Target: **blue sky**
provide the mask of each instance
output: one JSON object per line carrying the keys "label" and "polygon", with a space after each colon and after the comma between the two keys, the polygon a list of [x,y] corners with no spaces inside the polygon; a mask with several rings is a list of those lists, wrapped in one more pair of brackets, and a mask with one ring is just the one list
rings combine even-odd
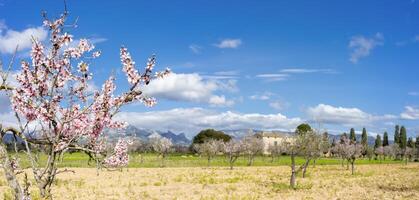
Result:
{"label": "blue sky", "polygon": [[[359,131],[365,126],[371,135],[380,134],[387,130],[392,136],[395,124],[406,125],[410,136],[419,135],[419,3],[412,0],[346,1],[179,1],[81,1],[67,0],[70,13],[69,23],[77,18],[78,28],[67,30],[78,38],[89,37],[104,54],[91,66],[96,78],[94,83],[98,88],[113,70],[118,74],[118,87],[122,89],[129,86],[120,70],[119,47],[124,44],[131,53],[139,69],[143,67],[147,57],[153,53],[157,54],[157,68],[170,67],[175,73],[169,80],[157,82],[144,90],[159,99],[159,104],[152,108],[146,108],[138,104],[128,106],[119,117],[138,127],[185,132],[190,137],[203,128],[232,129],[270,129],[293,130],[298,123],[309,122],[314,126],[338,133],[353,127]],[[40,12],[45,9],[50,17],[58,16],[64,7],[62,1],[42,1],[38,3],[27,0],[16,1],[0,0],[0,51],[3,61],[9,61],[12,41],[22,42],[24,34],[12,35],[13,31],[21,33],[29,29],[42,37],[41,22]],[[22,48],[18,55],[25,59],[28,49]]]}

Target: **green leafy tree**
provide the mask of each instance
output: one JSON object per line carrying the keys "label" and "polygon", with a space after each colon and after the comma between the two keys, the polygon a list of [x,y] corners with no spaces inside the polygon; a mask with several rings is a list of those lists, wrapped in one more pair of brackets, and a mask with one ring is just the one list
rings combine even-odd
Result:
{"label": "green leafy tree", "polygon": [[221,131],[219,131],[212,129],[207,129],[200,131],[193,139],[192,144],[201,144],[211,139],[216,140],[222,140],[225,142],[227,142],[231,140],[231,136],[228,135]]}
{"label": "green leafy tree", "polygon": [[402,157],[404,157],[405,152],[407,145],[407,134],[406,130],[404,126],[401,126],[400,131],[399,148],[400,146],[401,152]]}
{"label": "green leafy tree", "polygon": [[415,146],[416,152],[416,159],[414,160],[419,161],[419,134],[416,138]]}
{"label": "green leafy tree", "polygon": [[362,133],[361,143],[365,149],[368,147],[368,137],[367,133],[366,128],[363,128]]}
{"label": "green leafy tree", "polygon": [[356,136],[354,128],[351,128],[350,130],[350,134],[349,138],[352,142],[356,142]]}
{"label": "green leafy tree", "polygon": [[379,135],[377,135],[375,141],[374,149],[376,149],[382,146],[381,136]]}
{"label": "green leafy tree", "polygon": [[405,149],[407,145],[407,134],[406,130],[404,126],[401,126],[400,130],[399,145],[401,149]]}
{"label": "green leafy tree", "polygon": [[394,140],[394,144],[399,144],[400,138],[400,130],[399,125],[396,125],[395,127]]}
{"label": "green leafy tree", "polygon": [[383,146],[388,146],[389,144],[388,137],[388,133],[386,132],[384,132],[383,139]]}
{"label": "green leafy tree", "polygon": [[295,132],[300,135],[300,134],[304,134],[312,131],[312,129],[310,125],[306,123],[302,123],[304,124],[300,124],[299,127],[298,125]]}

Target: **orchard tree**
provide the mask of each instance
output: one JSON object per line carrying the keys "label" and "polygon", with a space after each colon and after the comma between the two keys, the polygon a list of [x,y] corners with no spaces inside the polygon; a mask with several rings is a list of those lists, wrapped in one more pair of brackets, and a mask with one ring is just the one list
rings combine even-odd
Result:
{"label": "orchard tree", "polygon": [[225,142],[224,147],[224,152],[227,157],[228,163],[229,161],[230,168],[232,171],[235,162],[239,157],[243,150],[243,146],[241,141],[233,140],[229,140],[231,141]]}
{"label": "orchard tree", "polygon": [[275,158],[280,158],[278,157],[282,155],[281,154],[286,152],[285,149],[284,144],[281,142],[276,145],[272,145],[272,144],[268,146],[267,151],[268,152],[270,157],[271,157],[271,163],[273,163]]}
{"label": "orchard tree", "polygon": [[[101,90],[91,92],[89,84],[93,79],[93,75],[90,71],[94,59],[100,56],[101,51],[94,51],[94,46],[86,39],[75,40],[72,35],[67,32],[65,22],[68,14],[66,10],[58,19],[51,20],[43,13],[44,20],[43,24],[49,31],[50,38],[47,44],[43,44],[36,38],[32,37],[32,49],[30,53],[30,62],[24,61],[20,63],[21,68],[17,73],[15,77],[17,84],[13,85],[8,84],[7,80],[10,76],[11,63],[7,70],[1,70],[2,83],[0,87],[9,97],[18,123],[17,127],[2,127],[1,136],[10,133],[22,139],[25,146],[25,152],[30,164],[36,184],[43,198],[51,198],[51,188],[57,175],[70,170],[58,170],[57,161],[62,159],[65,152],[77,150],[87,153],[98,165],[106,167],[118,167],[128,165],[127,148],[128,142],[122,139],[118,142],[112,155],[107,155],[104,151],[106,144],[102,134],[104,129],[121,129],[127,126],[125,122],[112,120],[124,105],[134,102],[142,102],[147,106],[153,106],[156,102],[154,98],[144,96],[140,89],[156,78],[160,78],[168,74],[168,70],[151,75],[155,64],[155,56],[150,57],[142,74],[138,72],[128,50],[124,46],[119,51],[123,69],[131,86],[119,95],[113,94],[116,88],[113,77],[108,78],[103,85]],[[13,163],[14,158],[2,150],[3,163],[2,167],[7,179],[15,194],[15,199],[22,199],[29,198],[27,192],[23,191],[16,178],[17,168],[17,163]],[[36,145],[43,147],[47,157],[47,161],[45,165],[38,160],[34,154],[32,147]]]}
{"label": "orchard tree", "polygon": [[363,148],[363,146],[357,143],[351,141],[347,139],[345,139],[343,143],[338,145],[341,145],[342,153],[343,155],[351,165],[351,170],[352,176],[354,173],[354,166],[356,159],[362,156]]}
{"label": "orchard tree", "polygon": [[[303,171],[303,177],[304,177],[308,165],[311,160],[321,151],[320,147],[321,137],[312,130],[307,132],[299,132],[292,138],[288,138],[283,141],[286,146],[287,153],[290,155],[291,161],[291,170],[290,185],[294,190],[296,187],[296,178],[299,173]],[[297,156],[303,156],[306,161],[297,168],[295,160]]]}
{"label": "orchard tree", "polygon": [[388,146],[389,144],[388,135],[389,134],[385,131],[383,135],[383,146]]}
{"label": "orchard tree", "polygon": [[256,135],[248,134],[242,140],[242,148],[244,155],[246,155],[248,157],[248,161],[247,165],[250,166],[253,164],[254,158],[257,154],[262,153],[262,152],[264,149],[264,143],[262,139],[257,137],[254,136]]}
{"label": "orchard tree", "polygon": [[167,156],[172,150],[173,144],[171,140],[165,137],[154,137],[150,139],[150,143],[154,152],[158,153],[159,157],[161,157],[161,167],[165,167],[166,165],[165,161],[167,157]]}
{"label": "orchard tree", "polygon": [[194,144],[194,148],[196,152],[203,156],[206,156],[207,158],[208,163],[207,164],[209,168],[211,161],[213,157],[217,155],[217,153],[221,152],[223,149],[223,145],[224,145],[223,141],[219,140],[210,139],[201,144]]}
{"label": "orchard tree", "polygon": [[381,161],[385,155],[385,148],[387,147],[380,146],[374,149],[374,153],[379,160]]}

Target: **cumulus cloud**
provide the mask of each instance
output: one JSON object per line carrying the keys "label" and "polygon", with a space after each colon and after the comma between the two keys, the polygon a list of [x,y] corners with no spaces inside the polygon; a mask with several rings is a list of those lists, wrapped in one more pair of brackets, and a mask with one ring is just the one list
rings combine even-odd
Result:
{"label": "cumulus cloud", "polygon": [[230,106],[234,104],[234,100],[229,100],[223,95],[216,95],[215,92],[224,90],[231,91],[235,89],[235,81],[221,82],[213,80],[206,80],[198,74],[179,74],[173,73],[163,79],[158,79],[152,82],[147,86],[143,90],[144,94],[160,98],[177,101],[185,101],[190,102],[205,103],[209,104],[213,106]]}
{"label": "cumulus cloud", "polygon": [[357,63],[361,57],[367,57],[374,48],[383,44],[384,36],[380,33],[376,33],[374,37],[369,38],[362,36],[353,36],[350,41],[349,43],[349,47],[352,51],[349,60],[353,63]]}
{"label": "cumulus cloud", "polygon": [[5,24],[0,22],[0,53],[11,54],[15,51],[17,45],[19,47],[19,51],[22,51],[27,49],[31,47],[32,43],[32,37],[42,41],[46,39],[48,35],[48,31],[41,27],[28,28],[21,31],[17,31],[10,29],[9,30]]}
{"label": "cumulus cloud", "polygon": [[401,113],[400,117],[403,119],[411,120],[415,120],[419,119],[419,108],[411,106],[405,106],[405,111],[402,113]]}
{"label": "cumulus cloud", "polygon": [[216,47],[221,48],[238,48],[242,43],[241,39],[225,39],[221,41],[219,42],[221,43],[215,44]]}
{"label": "cumulus cloud", "polygon": [[191,137],[203,129],[209,128],[233,130],[236,129],[248,129],[275,130],[279,129],[284,130],[292,130],[303,121],[299,118],[289,118],[279,113],[277,114],[242,113],[239,113],[230,111],[222,112],[217,112],[212,110],[200,108],[179,108],[164,111],[142,112],[122,112],[117,114],[116,119],[126,121],[131,125],[141,128],[160,130],[172,130],[178,132],[183,132]]}
{"label": "cumulus cloud", "polygon": [[306,110],[308,115],[312,121],[317,122],[329,124],[333,124],[347,126],[355,126],[357,125],[362,126],[370,124],[375,121],[381,121],[397,119],[397,116],[391,115],[373,115],[365,112],[357,108],[333,107],[335,106],[320,104],[314,107],[310,107]]}

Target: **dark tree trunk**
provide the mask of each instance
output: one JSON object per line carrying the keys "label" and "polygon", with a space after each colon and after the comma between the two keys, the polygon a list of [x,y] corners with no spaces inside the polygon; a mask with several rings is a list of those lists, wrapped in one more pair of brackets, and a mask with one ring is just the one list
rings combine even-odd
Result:
{"label": "dark tree trunk", "polygon": [[355,160],[353,160],[351,161],[352,175],[354,175],[354,164]]}

